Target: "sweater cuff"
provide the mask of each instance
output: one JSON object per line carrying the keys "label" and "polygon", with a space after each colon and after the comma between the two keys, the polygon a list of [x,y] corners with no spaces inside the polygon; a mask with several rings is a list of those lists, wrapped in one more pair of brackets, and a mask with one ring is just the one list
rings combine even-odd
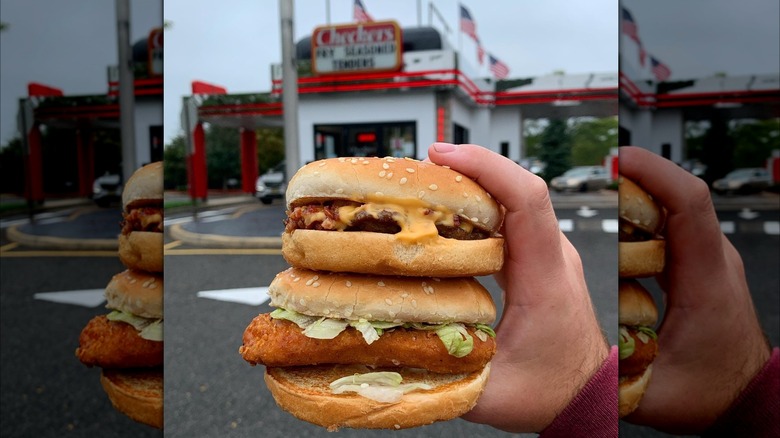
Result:
{"label": "sweater cuff", "polygon": [[706,432],[703,436],[748,436],[759,437],[780,436],[780,348],[775,346],[769,360],[765,365],[742,392],[731,406]]}
{"label": "sweater cuff", "polygon": [[600,368],[571,402],[540,435],[540,438],[575,437],[600,437],[609,438],[618,436],[618,394],[617,390],[618,372],[618,346],[612,346],[609,355]]}

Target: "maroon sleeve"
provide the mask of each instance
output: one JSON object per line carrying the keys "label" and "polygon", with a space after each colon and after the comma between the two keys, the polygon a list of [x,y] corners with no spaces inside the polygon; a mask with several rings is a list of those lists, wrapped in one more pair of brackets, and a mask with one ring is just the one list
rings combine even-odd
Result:
{"label": "maroon sleeve", "polygon": [[600,437],[609,438],[618,436],[618,346],[612,346],[608,357],[596,373],[571,402],[539,436],[541,438],[552,438],[563,437],[567,438],[588,437]]}
{"label": "maroon sleeve", "polygon": [[780,437],[780,347],[774,347],[770,359],[742,392],[734,403],[730,407],[703,436],[739,436],[762,437]]}

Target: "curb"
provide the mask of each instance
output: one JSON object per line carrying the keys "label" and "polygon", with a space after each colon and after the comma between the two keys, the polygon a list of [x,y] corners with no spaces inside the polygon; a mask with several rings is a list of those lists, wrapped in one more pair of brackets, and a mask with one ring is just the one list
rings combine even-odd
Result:
{"label": "curb", "polygon": [[186,230],[179,224],[175,224],[167,228],[168,233],[172,239],[181,241],[187,244],[195,245],[208,248],[223,248],[227,247],[231,248],[250,249],[281,249],[281,237],[251,237],[229,236],[197,233]]}
{"label": "curb", "polygon": [[19,230],[17,226],[11,226],[6,231],[6,235],[9,240],[24,245],[39,248],[52,248],[60,250],[118,250],[118,239],[77,239],[52,236],[44,236],[27,234]]}

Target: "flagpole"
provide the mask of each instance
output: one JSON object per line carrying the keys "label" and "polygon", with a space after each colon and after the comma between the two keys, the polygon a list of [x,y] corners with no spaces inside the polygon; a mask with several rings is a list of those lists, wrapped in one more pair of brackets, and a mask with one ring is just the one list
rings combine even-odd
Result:
{"label": "flagpole", "polygon": [[330,25],[331,21],[330,12],[330,0],[326,0],[326,24],[329,25]]}
{"label": "flagpole", "polygon": [[418,27],[422,27],[422,0],[417,0],[417,23]]}
{"label": "flagpole", "polygon": [[458,14],[456,15],[458,18],[458,22],[457,26],[458,30],[458,63],[460,66],[460,59],[462,52],[462,36],[463,32],[462,31],[460,22],[462,18],[460,15],[460,3],[457,3],[458,9]]}

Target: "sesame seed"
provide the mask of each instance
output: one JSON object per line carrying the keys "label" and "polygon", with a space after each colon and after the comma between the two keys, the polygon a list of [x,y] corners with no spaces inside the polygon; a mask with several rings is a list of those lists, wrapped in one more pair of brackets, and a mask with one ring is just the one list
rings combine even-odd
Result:
{"label": "sesame seed", "polygon": [[634,219],[631,221],[635,224],[640,224],[640,220],[638,219]]}
{"label": "sesame seed", "polygon": [[385,163],[383,163],[382,167],[386,170],[390,168],[389,164]]}
{"label": "sesame seed", "polygon": [[385,283],[381,281],[377,282],[377,285],[381,287],[384,287],[385,285]]}
{"label": "sesame seed", "polygon": [[293,281],[293,282],[297,282],[300,281],[301,278],[299,277],[295,277]]}
{"label": "sesame seed", "polygon": [[305,299],[302,298],[300,299],[299,300],[300,305],[305,305],[306,303]]}
{"label": "sesame seed", "polygon": [[394,425],[395,429],[399,429],[402,427],[398,424],[396,424]]}
{"label": "sesame seed", "polygon": [[490,199],[492,199],[492,195],[490,193],[486,193],[487,197]]}
{"label": "sesame seed", "polygon": [[422,285],[423,289],[424,288],[427,286],[427,282],[423,281],[421,285]]}
{"label": "sesame seed", "polygon": [[406,177],[402,177],[399,182],[399,184],[403,185],[404,184],[407,182],[407,178]]}
{"label": "sesame seed", "polygon": [[438,188],[439,187],[435,184],[432,184],[428,186],[429,189],[433,191],[437,190]]}
{"label": "sesame seed", "polygon": [[346,286],[349,287],[353,286],[352,285],[351,281],[346,280],[348,281],[346,281]]}
{"label": "sesame seed", "polygon": [[311,286],[314,281],[316,281],[312,278],[313,279],[309,279],[306,283],[306,286]]}
{"label": "sesame seed", "polygon": [[424,197],[425,196],[425,192],[423,191],[419,191],[418,195],[418,199],[419,197],[420,199]]}
{"label": "sesame seed", "polygon": [[413,299],[411,302],[413,307],[415,307],[416,309],[417,305],[417,301]]}
{"label": "sesame seed", "polygon": [[130,280],[130,284],[133,284],[137,282],[138,281],[134,278]]}
{"label": "sesame seed", "polygon": [[316,274],[312,279],[315,281],[317,281],[319,278],[318,274],[317,276]]}
{"label": "sesame seed", "polygon": [[341,194],[344,193],[344,189],[342,188],[340,188],[335,191],[337,194]]}
{"label": "sesame seed", "polygon": [[331,313],[330,309],[324,309],[323,312],[325,315],[329,315]]}
{"label": "sesame seed", "polygon": [[481,202],[482,200],[481,196],[477,195],[475,195],[475,198],[477,202]]}
{"label": "sesame seed", "polygon": [[385,177],[387,173],[385,170],[383,170],[379,172],[379,177]]}
{"label": "sesame seed", "polygon": [[153,284],[150,284],[149,288],[152,289],[156,289],[157,285],[156,283],[151,283]]}
{"label": "sesame seed", "polygon": [[369,384],[364,382],[365,383],[361,383],[360,386],[362,388],[368,388]]}
{"label": "sesame seed", "polygon": [[358,162],[357,158],[353,158],[350,160],[352,164],[356,164]]}
{"label": "sesame seed", "polygon": [[312,285],[312,287],[316,287],[315,288],[320,286],[320,283],[315,281]]}
{"label": "sesame seed", "polygon": [[401,296],[401,298],[406,298],[410,295],[407,293],[402,293]]}
{"label": "sesame seed", "polygon": [[344,161],[345,163],[346,159],[345,157],[340,157],[339,156],[338,161],[343,163]]}
{"label": "sesame seed", "polygon": [[326,165],[326,162],[321,162],[319,165],[319,167],[322,167]]}
{"label": "sesame seed", "polygon": [[385,302],[387,305],[391,305],[393,304],[392,299],[391,301],[388,297],[387,299],[386,297]]}
{"label": "sesame seed", "polygon": [[482,222],[486,224],[489,223],[489,218],[485,217],[487,218],[483,218],[482,221]]}
{"label": "sesame seed", "polygon": [[383,192],[379,191],[378,191],[374,193],[376,194],[375,195],[380,197],[383,196]]}
{"label": "sesame seed", "polygon": [[471,221],[477,223],[479,222],[479,218],[475,217],[473,217],[472,216]]}
{"label": "sesame seed", "polygon": [[415,169],[411,168],[406,168],[406,171],[409,173],[415,173]]}
{"label": "sesame seed", "polygon": [[460,182],[462,181],[462,177],[463,176],[459,175],[455,177],[456,182]]}
{"label": "sesame seed", "polygon": [[470,195],[466,192],[463,192],[463,196],[464,198],[468,198],[469,196]]}
{"label": "sesame seed", "polygon": [[463,208],[459,208],[457,212],[459,214],[463,214],[464,210]]}
{"label": "sesame seed", "polygon": [[435,280],[433,281],[440,282],[441,280],[442,279],[435,277],[431,279]]}
{"label": "sesame seed", "polygon": [[393,174],[393,172],[389,172],[387,173],[387,177],[388,179],[392,178]]}
{"label": "sesame seed", "polygon": [[361,163],[364,165],[368,165],[370,162],[367,160],[366,160]]}
{"label": "sesame seed", "polygon": [[442,167],[448,169],[452,168],[451,167],[447,165],[443,165]]}

